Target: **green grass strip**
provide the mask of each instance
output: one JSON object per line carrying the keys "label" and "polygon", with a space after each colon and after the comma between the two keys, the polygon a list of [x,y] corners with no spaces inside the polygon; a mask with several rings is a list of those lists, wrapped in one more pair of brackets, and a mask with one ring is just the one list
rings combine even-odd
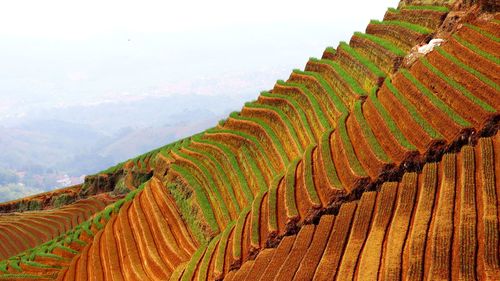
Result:
{"label": "green grass strip", "polygon": [[436,47],[435,50],[445,57],[447,59],[451,61],[465,70],[475,76],[480,80],[494,89],[498,90],[500,89],[499,85],[494,82],[478,71],[464,63],[454,56],[445,51],[444,49],[440,47]]}
{"label": "green grass strip", "polygon": [[[323,64],[326,64],[330,66],[338,73],[340,77],[347,82],[355,94],[359,95],[360,96],[366,96],[366,92],[365,91],[359,84],[356,79],[353,78],[338,62],[324,59],[319,60],[316,58],[310,58],[310,61]],[[345,108],[345,103],[344,106]]]}
{"label": "green grass strip", "polygon": [[40,263],[27,260],[22,260],[22,263],[27,265],[30,266],[38,268],[51,268],[60,269],[63,267],[61,266],[53,265],[49,265]]}
{"label": "green grass strip", "polygon": [[257,118],[254,118],[242,116],[237,112],[231,112],[230,117],[238,120],[242,120],[254,123],[256,123],[262,127],[267,135],[270,137],[276,148],[281,158],[285,165],[287,165],[290,161],[284,149],[283,145],[280,140],[276,134],[268,124],[261,120]]}
{"label": "green grass strip", "polygon": [[493,41],[497,43],[500,43],[500,38],[478,27],[468,23],[464,23],[464,27],[465,26],[479,33]]}
{"label": "green grass strip", "polygon": [[7,261],[5,260],[1,261],[0,262],[0,271],[6,273],[8,273],[7,266]]}
{"label": "green grass strip", "polygon": [[262,172],[259,168],[255,160],[250,154],[248,148],[242,145],[241,149],[242,155],[246,161],[249,165],[251,170],[251,173],[254,177],[255,178],[258,190],[257,193],[258,193],[264,190],[267,190],[267,185],[264,177]]}
{"label": "green grass strip", "polygon": [[219,204],[219,205],[222,215],[226,222],[231,221],[231,216],[228,209],[223,197],[221,191],[213,179],[212,175],[203,162],[189,155],[178,150],[176,150],[175,153],[184,158],[190,161],[195,164],[202,173],[203,177],[206,179],[208,184],[207,189],[213,192],[215,198],[211,199],[213,204]]}
{"label": "green grass strip", "polygon": [[13,260],[9,259],[9,266],[14,269],[20,272],[22,271],[22,268],[20,266],[20,260],[14,259]]}
{"label": "green grass strip", "polygon": [[442,6],[435,6],[427,5],[424,5],[420,6],[406,6],[402,7],[402,9],[409,10],[426,10],[433,11],[442,12],[446,13],[449,12],[449,8]]}
{"label": "green grass strip", "polygon": [[324,133],[321,138],[321,154],[323,162],[325,166],[326,174],[328,180],[331,185],[337,189],[342,189],[342,184],[338,177],[336,169],[331,155],[330,136],[333,132],[333,130]]}
{"label": "green grass strip", "polygon": [[198,280],[203,281],[208,280],[208,271],[210,263],[212,259],[213,254],[220,240],[221,235],[220,234],[218,235],[212,239],[207,248],[199,266],[198,273]]}
{"label": "green grass strip", "polygon": [[344,114],[339,120],[338,128],[340,137],[343,144],[344,152],[345,153],[350,167],[352,168],[356,175],[364,177],[367,175],[364,169],[360,163],[355,153],[349,136],[347,131],[346,122],[348,114]]}
{"label": "green grass strip", "polygon": [[314,140],[314,135],[304,110],[296,100],[289,96],[275,93],[272,94],[268,92],[261,92],[261,96],[271,98],[276,98],[285,100],[290,103],[292,107],[296,110],[299,115],[301,121],[303,125],[303,127],[310,141]]}
{"label": "green grass strip", "polygon": [[200,137],[195,139],[195,141],[206,144],[215,146],[223,151],[224,155],[229,161],[238,178],[239,183],[245,196],[247,203],[253,201],[253,194],[243,173],[235,155],[228,147],[223,144],[207,139],[203,139]]}
{"label": "green grass strip", "polygon": [[442,139],[441,134],[436,131],[418,112],[414,105],[409,102],[390,81],[389,79],[386,79],[384,83],[385,83],[390,91],[408,111],[412,117],[424,130],[432,139]]}
{"label": "green grass strip", "polygon": [[465,120],[460,116],[451,108],[433,93],[429,90],[417,79],[406,69],[401,69],[401,73],[416,86],[418,90],[422,93],[440,110],[444,112],[456,123],[462,126],[467,127],[471,125],[470,123]]}
{"label": "green grass strip", "polygon": [[236,212],[239,213],[241,209],[235,194],[235,192],[231,183],[231,182],[224,169],[215,157],[209,153],[205,151],[199,149],[195,149],[192,146],[188,148],[184,148],[194,152],[199,153],[208,159],[215,167],[217,171],[217,174],[213,176],[217,176],[221,177],[221,181],[223,185],[221,188],[225,188],[229,194],[231,201],[234,206]]}
{"label": "green grass strip", "polygon": [[294,141],[299,151],[301,151],[301,144],[298,137],[297,133],[287,115],[279,108],[278,107],[265,104],[258,103],[252,102],[248,102],[250,103],[245,103],[245,106],[249,108],[262,109],[264,109],[270,111],[276,112],[283,121],[288,129],[292,138]]}
{"label": "green grass strip", "polygon": [[295,175],[298,163],[300,162],[300,158],[296,158],[287,168],[285,179],[285,204],[287,212],[291,217],[298,217],[299,213],[297,207],[295,197],[295,189],[296,179]]}
{"label": "green grass strip", "polygon": [[384,162],[388,163],[392,161],[387,155],[376,138],[364,116],[362,109],[362,105],[361,101],[357,101],[354,106],[354,115],[362,131],[364,136],[377,158]]}
{"label": "green grass strip", "polygon": [[339,44],[339,48],[341,48],[344,50],[355,59],[359,61],[364,65],[373,73],[379,77],[386,77],[386,74],[381,70],[370,60],[357,52],[345,42],[340,42]]}
{"label": "green grass strip", "polygon": [[400,13],[400,10],[392,7],[391,7],[386,11],[393,13]]}
{"label": "green grass strip", "polygon": [[362,33],[363,32],[355,32],[354,34],[355,36],[363,38],[373,42],[383,47],[383,48],[388,50],[394,54],[398,56],[402,56],[402,57],[406,56],[406,53],[390,41],[374,35]]}
{"label": "green grass strip", "polygon": [[313,165],[312,159],[312,155],[313,149],[317,146],[315,145],[310,145],[306,150],[303,157],[304,161],[303,166],[304,164],[304,170],[305,186],[307,190],[309,196],[313,205],[317,206],[321,206],[321,202],[317,193],[314,182],[313,177],[312,165]]}
{"label": "green grass strip", "polygon": [[178,281],[181,279],[181,275],[182,275],[188,263],[189,262],[183,262],[175,267],[174,271],[170,277],[169,281]]}
{"label": "green grass strip", "polygon": [[464,95],[470,100],[479,106],[484,110],[490,112],[496,112],[496,110],[491,106],[470,92],[464,87],[460,84],[446,75],[435,67],[424,57],[421,57],[421,62],[435,74],[447,83],[449,84],[459,91]]}
{"label": "green grass strip", "polygon": [[269,213],[269,218],[268,222],[269,226],[269,229],[271,232],[278,231],[277,213],[277,194],[280,181],[283,179],[283,176],[279,176],[274,178],[273,182],[269,191],[268,199]]}
{"label": "green grass strip", "polygon": [[330,128],[331,126],[322,109],[318,101],[314,95],[309,91],[305,85],[299,83],[293,82],[285,82],[282,80],[280,80],[276,83],[281,86],[297,88],[301,91],[303,92],[310,102],[313,110],[323,128]]}
{"label": "green grass strip", "polygon": [[252,204],[252,210],[251,214],[252,218],[251,223],[251,242],[255,247],[259,247],[260,243],[260,215],[261,206],[263,199],[263,198],[267,193],[267,191],[263,191],[265,192],[260,192]]}
{"label": "green grass strip", "polygon": [[256,146],[257,150],[265,160],[265,161],[268,165],[270,170],[272,174],[277,172],[270,159],[268,154],[260,142],[255,136],[239,131],[235,130],[223,129],[217,129],[213,128],[206,131],[209,133],[221,133],[232,134],[243,138],[252,143]]}
{"label": "green grass strip", "polygon": [[382,21],[375,20],[371,20],[369,24],[376,24],[389,25],[402,27],[409,30],[425,35],[432,33],[432,30],[422,26],[403,21],[394,20]]}
{"label": "green grass strip", "polygon": [[241,259],[242,237],[246,218],[251,209],[251,205],[250,207],[245,208],[240,215],[236,223],[233,238],[233,257],[237,260]]}
{"label": "green grass strip", "polygon": [[453,38],[462,45],[471,50],[477,54],[495,63],[496,64],[500,64],[500,59],[494,55],[488,52],[481,49],[475,45],[469,42],[456,34],[452,34]]}
{"label": "green grass strip", "polygon": [[182,276],[181,280],[184,281],[190,281],[193,279],[195,271],[207,247],[207,245],[201,245],[195,252],[192,256],[191,259],[187,265]]}
{"label": "green grass strip", "polygon": [[336,54],[336,49],[334,47],[330,46],[328,46],[325,50],[325,52],[332,53],[332,54]]}
{"label": "green grass strip", "polygon": [[206,220],[208,224],[213,232],[217,232],[219,229],[219,227],[209,200],[208,199],[203,188],[190,172],[186,169],[174,163],[170,167],[172,170],[180,174],[193,188],[196,196],[197,202],[198,202]]}
{"label": "green grass strip", "polygon": [[295,73],[297,73],[308,76],[311,76],[317,80],[323,88],[328,94],[329,96],[336,108],[336,110],[342,113],[346,112],[348,110],[346,106],[342,100],[334,91],[325,79],[318,73],[310,71],[306,71],[294,70]]}
{"label": "green grass strip", "polygon": [[375,108],[378,112],[382,118],[389,129],[391,133],[402,146],[409,150],[416,150],[416,148],[413,144],[409,142],[405,136],[401,131],[391,116],[378,99],[375,87],[370,94],[370,98]]}
{"label": "green grass strip", "polygon": [[32,279],[36,280],[47,279],[53,279],[56,277],[53,275],[41,275],[23,274],[2,274],[4,275],[0,275],[0,277],[7,279]]}
{"label": "green grass strip", "polygon": [[214,267],[216,272],[220,272],[220,273],[224,272],[224,265],[226,253],[227,245],[232,229],[234,228],[235,222],[233,221],[227,225],[226,229],[222,232],[221,236],[217,253],[217,256],[215,260],[215,265]]}

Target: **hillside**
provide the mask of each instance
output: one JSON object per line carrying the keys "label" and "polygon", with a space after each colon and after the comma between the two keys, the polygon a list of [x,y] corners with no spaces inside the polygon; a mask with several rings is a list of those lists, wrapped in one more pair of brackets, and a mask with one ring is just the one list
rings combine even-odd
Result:
{"label": "hillside", "polygon": [[[310,58],[303,70],[294,70],[286,81],[277,81],[274,87],[206,131],[164,146],[88,177],[82,186],[1,204],[0,229],[6,243],[0,244],[0,279],[111,280],[310,280],[343,279],[372,280],[499,279],[500,275],[499,239],[500,173],[500,141],[498,136],[500,100],[500,15],[495,1],[434,1],[433,5],[412,1],[402,1],[398,9],[390,8],[382,20],[371,20],[364,33],[356,31],[349,42],[341,42],[337,48],[327,47],[321,58]],[[38,201],[42,210],[17,214],[12,212],[33,204]],[[34,218],[46,220],[42,236],[34,233]],[[73,198],[57,205],[51,198],[65,194]],[[89,212],[75,218],[78,209]],[[24,222],[16,222],[15,216],[25,216]]]}

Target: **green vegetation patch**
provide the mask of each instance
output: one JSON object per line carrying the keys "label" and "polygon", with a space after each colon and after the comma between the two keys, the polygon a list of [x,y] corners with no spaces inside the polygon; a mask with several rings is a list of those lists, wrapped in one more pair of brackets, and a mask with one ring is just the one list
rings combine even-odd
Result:
{"label": "green vegetation patch", "polygon": [[435,50],[445,57],[447,59],[451,61],[455,64],[477,77],[480,80],[494,89],[500,89],[499,85],[494,82],[478,71],[464,63],[454,56],[445,51],[444,49],[440,47],[436,47]]}
{"label": "green vegetation patch", "polygon": [[418,90],[422,93],[440,110],[444,112],[456,123],[462,126],[467,127],[471,125],[470,123],[465,120],[459,115],[451,108],[433,93],[428,89],[406,69],[401,69],[401,73],[410,81],[416,86]]}
{"label": "green vegetation patch", "polygon": [[361,101],[357,101],[354,106],[354,115],[362,131],[365,138],[369,144],[376,157],[382,161],[387,163],[391,162],[390,158],[387,155],[377,140],[363,114]]}
{"label": "green vegetation patch", "polygon": [[325,50],[325,52],[332,53],[332,54],[336,54],[336,49],[334,47],[330,46],[328,46]]}
{"label": "green vegetation patch", "polygon": [[313,165],[312,159],[313,149],[317,146],[315,145],[310,145],[306,150],[304,153],[304,172],[305,184],[308,195],[311,200],[312,204],[316,206],[321,206],[321,202],[317,193],[314,182],[313,177],[312,165]]}
{"label": "green vegetation patch", "polygon": [[213,238],[206,249],[205,253],[198,270],[198,279],[201,280],[207,280],[208,278],[208,271],[210,263],[211,260],[214,252],[220,240],[221,236],[220,233],[219,235]]}
{"label": "green vegetation patch", "polygon": [[408,111],[417,124],[419,124],[430,137],[434,139],[442,139],[441,134],[436,131],[418,112],[414,105],[406,99],[392,83],[389,79],[386,79],[384,83],[388,86],[387,87],[391,92]]}
{"label": "green vegetation patch", "polygon": [[376,89],[373,89],[370,95],[370,98],[375,108],[378,112],[391,132],[391,133],[402,146],[409,150],[416,150],[416,147],[408,141],[404,134],[403,134],[390,115],[377,98]]}
{"label": "green vegetation patch", "polygon": [[260,219],[261,213],[260,213],[262,201],[263,201],[263,197],[267,194],[267,191],[266,191],[259,193],[259,194],[256,198],[252,204],[252,210],[251,215],[252,213],[251,228],[251,243],[256,247],[260,246]]}
{"label": "green vegetation patch", "polygon": [[420,6],[405,6],[401,9],[408,10],[424,10],[440,12],[446,13],[449,12],[449,8],[442,6],[435,6],[427,5],[424,5]]}
{"label": "green vegetation patch", "polygon": [[340,118],[338,128],[340,137],[343,144],[344,152],[345,153],[349,163],[349,165],[358,176],[366,177],[367,175],[364,169],[360,163],[355,153],[349,136],[347,131],[346,122],[348,115],[349,114],[345,114]]}
{"label": "green vegetation patch", "polygon": [[[176,164],[172,164],[170,168],[174,171],[180,174],[189,184],[193,188],[195,193],[196,199],[208,224],[213,232],[216,233],[219,229],[217,221],[213,212],[213,209],[207,197],[203,188],[191,173],[186,169]],[[176,198],[176,202],[181,209],[182,198]],[[189,209],[184,209],[185,213],[188,214]],[[194,222],[192,220],[190,225],[195,226]],[[199,227],[194,227],[193,232]],[[188,223],[189,225],[189,216],[187,216]],[[169,190],[173,191],[169,187]],[[195,236],[200,236],[195,234]],[[204,240],[199,240],[200,242]]]}
{"label": "green vegetation patch", "polygon": [[248,102],[250,103],[245,103],[245,106],[249,108],[264,109],[271,111],[276,112],[283,121],[288,129],[288,130],[294,141],[299,151],[301,150],[301,145],[296,131],[287,115],[279,108],[275,106],[253,102]]}
{"label": "green vegetation patch", "polygon": [[195,271],[199,262],[206,250],[207,249],[207,245],[206,244],[199,247],[192,256],[191,259],[187,265],[182,276],[182,281],[189,281],[193,279]]}
{"label": "green vegetation patch", "polygon": [[330,130],[322,135],[321,140],[321,154],[323,162],[325,167],[326,173],[327,178],[330,184],[337,189],[342,190],[342,184],[338,177],[336,169],[331,154],[330,137],[334,130]]}
{"label": "green vegetation patch", "polygon": [[500,43],[500,38],[478,27],[468,23],[464,23],[464,27],[465,26],[477,32],[493,41],[497,43]]}
{"label": "green vegetation patch", "polygon": [[312,106],[314,112],[323,128],[329,128],[331,127],[329,122],[324,113],[319,103],[316,98],[309,90],[306,86],[300,83],[290,82],[286,82],[282,80],[278,80],[276,84],[287,87],[291,87],[298,88],[299,90],[303,92],[310,102]]}
{"label": "green vegetation patch", "polygon": [[299,115],[301,121],[303,125],[302,127],[304,128],[310,141],[314,140],[314,135],[306,115],[304,111],[297,101],[289,96],[275,93],[272,94],[268,92],[261,92],[261,96],[271,98],[276,98],[285,100],[290,103],[292,107],[296,110]]}
{"label": "green vegetation patch", "polygon": [[297,166],[300,162],[300,158],[296,158],[288,167],[285,177],[285,204],[287,212],[290,217],[298,217],[299,213],[297,207],[295,197],[295,193],[296,177],[295,177]]}
{"label": "green vegetation patch", "polygon": [[[316,58],[310,58],[310,61],[318,63],[326,64],[330,66],[337,72],[340,77],[346,81],[349,86],[350,86],[354,93],[360,96],[366,96],[366,93],[356,80],[347,72],[345,70],[338,62],[324,59],[319,60]],[[345,103],[344,106],[345,108]]]}
{"label": "green vegetation patch", "polygon": [[236,157],[232,151],[223,144],[207,139],[203,139],[200,137],[192,137],[195,141],[206,144],[215,146],[221,150],[222,150],[224,155],[229,161],[238,178],[239,183],[247,202],[251,202],[253,199],[253,194],[243,173],[240,167]]}
{"label": "green vegetation patch", "polygon": [[215,271],[218,272],[222,273],[224,269],[224,265],[226,253],[227,244],[232,230],[233,230],[235,224],[234,220],[233,222],[229,223],[226,228],[221,235],[217,255],[215,262]]}
{"label": "green vegetation patch", "polygon": [[243,210],[238,219],[235,226],[233,238],[233,257],[237,260],[241,259],[242,239],[245,222],[247,216],[251,209],[251,205]]}
{"label": "green vegetation patch", "polygon": [[398,47],[388,40],[375,36],[376,35],[367,34],[360,32],[355,32],[354,35],[358,37],[366,39],[375,43],[383,47],[383,48],[388,50],[394,54],[402,57],[406,56],[406,53]]}
{"label": "green vegetation patch", "polygon": [[450,78],[431,64],[425,57],[421,57],[421,62],[435,74],[447,83],[454,87],[456,89],[464,95],[470,100],[479,106],[484,110],[488,111],[489,112],[496,112],[496,110],[491,106],[470,92],[464,87],[460,84],[454,80]]}
{"label": "green vegetation patch", "polygon": [[269,228],[271,232],[276,231],[278,231],[277,214],[277,196],[278,188],[280,183],[283,178],[283,176],[279,176],[274,179],[270,189],[269,192],[268,198],[269,220],[268,219]]}
{"label": "green vegetation patch", "polygon": [[355,59],[359,61],[364,65],[373,73],[379,77],[386,77],[386,74],[379,68],[370,60],[357,52],[345,42],[340,42],[339,47],[340,48],[341,48],[345,51],[351,56]]}
{"label": "green vegetation patch", "polygon": [[270,137],[276,148],[281,158],[283,162],[284,160],[285,165],[289,163],[289,159],[280,140],[276,134],[268,124],[257,118],[254,118],[242,116],[237,112],[230,113],[230,117],[239,120],[244,120],[249,122],[256,123],[261,127],[263,128],[266,134]]}
{"label": "green vegetation patch", "polygon": [[458,42],[462,45],[471,50],[477,54],[495,63],[496,64],[500,64],[500,58],[499,58],[492,54],[479,48],[479,47],[469,42],[456,34],[453,34],[452,37]]}
{"label": "green vegetation patch", "polygon": [[395,20],[381,21],[376,20],[372,20],[371,19],[370,24],[383,25],[389,25],[402,27],[409,30],[425,35],[433,33],[432,32],[432,30],[428,28],[415,24],[413,24],[408,22]]}

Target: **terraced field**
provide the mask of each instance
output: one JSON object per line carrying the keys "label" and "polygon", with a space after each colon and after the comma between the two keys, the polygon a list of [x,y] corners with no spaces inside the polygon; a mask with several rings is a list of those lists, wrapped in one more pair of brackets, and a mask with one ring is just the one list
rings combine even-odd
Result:
{"label": "terraced field", "polygon": [[[10,232],[3,236],[13,241],[8,249],[17,251],[0,256],[0,279],[38,278],[65,280],[206,280],[240,278],[269,280],[327,278],[371,280],[378,276],[382,280],[491,276],[495,279],[498,272],[498,161],[498,137],[490,139],[500,127],[499,15],[469,10],[450,12],[450,6],[403,6],[399,9],[388,9],[383,21],[371,21],[365,33],[355,32],[349,43],[341,42],[337,48],[327,48],[321,59],[311,58],[303,70],[294,70],[286,81],[280,81],[213,128],[142,155],[101,172],[96,178],[113,178],[127,170],[144,176],[139,182],[128,174],[120,182],[132,191],[91,218],[60,227],[43,241],[35,241],[24,249]],[[445,42],[426,55],[415,53],[416,46],[426,43],[441,33]],[[97,179],[87,190],[102,190]],[[32,213],[48,221],[50,213]]]}
{"label": "terraced field", "polygon": [[476,147],[464,146],[459,153],[446,153],[440,162],[426,164],[421,173],[405,173],[400,182],[385,182],[378,191],[365,192],[359,200],[343,203],[335,214],[324,214],[317,224],[304,225],[297,234],[285,237],[277,247],[263,250],[255,258],[244,263],[239,270],[230,271],[224,280],[387,280],[496,280],[500,279],[499,244],[499,186],[500,170],[497,162],[500,158],[500,135],[492,138],[481,138]]}

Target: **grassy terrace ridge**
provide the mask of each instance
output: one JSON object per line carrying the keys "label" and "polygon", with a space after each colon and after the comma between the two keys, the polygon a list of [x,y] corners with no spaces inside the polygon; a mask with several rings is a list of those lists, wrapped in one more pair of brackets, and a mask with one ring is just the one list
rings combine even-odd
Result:
{"label": "grassy terrace ridge", "polygon": [[[197,168],[201,170],[203,176],[207,181],[209,186],[202,188],[207,189],[207,192],[212,202],[213,203],[221,204],[219,206],[222,213],[221,214],[226,221],[227,222],[231,221],[231,214],[230,214],[226,203],[222,195],[221,190],[217,186],[211,174],[203,163],[194,157],[180,151],[176,150],[175,153],[179,155],[179,156],[188,160],[195,164],[197,164]],[[200,186],[204,184],[200,182]],[[213,197],[209,195],[213,193]]]}
{"label": "grassy terrace ridge", "polygon": [[[199,204],[203,214],[207,222],[211,229],[214,233],[219,230],[219,226],[216,219],[210,202],[203,188],[195,177],[186,169],[174,163],[172,163],[170,168],[184,178],[193,189],[196,197],[196,200]],[[195,230],[199,227],[191,228],[195,222],[188,223],[188,224],[195,234],[195,238],[199,239],[201,234]],[[205,239],[197,240],[201,242]],[[183,217],[187,215],[185,213]]]}
{"label": "grassy terrace ridge", "polygon": [[346,122],[347,118],[350,114],[344,114],[339,120],[338,128],[341,141],[343,145],[344,151],[350,167],[352,168],[356,175],[363,177],[367,176],[366,172],[359,161],[355,153],[349,136],[347,131]]}
{"label": "grassy terrace ridge", "polygon": [[242,250],[242,239],[244,227],[247,215],[248,215],[251,210],[251,206],[249,206],[243,210],[240,214],[239,218],[236,222],[233,237],[233,256],[236,260],[241,258]]}
{"label": "grassy terrace ridge", "polygon": [[407,22],[395,20],[382,21],[376,20],[372,20],[371,19],[370,24],[383,25],[390,25],[402,27],[409,30],[425,35],[433,33],[432,32],[432,30],[428,28],[415,24],[414,24]]}
{"label": "grassy terrace ridge", "polygon": [[313,205],[317,207],[321,207],[321,202],[317,193],[314,182],[313,177],[313,169],[312,164],[313,166],[312,157],[312,152],[316,145],[310,145],[306,150],[303,157],[304,161],[303,160],[304,174],[305,181],[304,183],[306,187],[306,189]]}
{"label": "grassy terrace ridge", "polygon": [[419,124],[430,137],[434,139],[441,139],[443,138],[440,133],[437,132],[418,112],[414,105],[403,96],[399,91],[392,83],[388,77],[384,82],[390,91],[396,98],[408,111],[417,124]]}
{"label": "grassy terrace ridge", "polygon": [[362,132],[371,149],[372,149],[377,158],[384,162],[388,163],[392,161],[390,159],[381,146],[373,133],[367,121],[366,120],[362,111],[362,101],[357,101],[354,106],[354,116],[360,126]]}
{"label": "grassy terrace ridge", "polygon": [[438,97],[428,89],[416,78],[406,69],[401,69],[401,72],[405,78],[407,78],[413,85],[417,87],[417,89],[427,97],[431,102],[434,105],[440,110],[446,113],[453,121],[462,126],[467,127],[472,125],[464,119]]}
{"label": "grassy terrace ridge", "polygon": [[221,165],[213,155],[205,151],[193,148],[194,147],[190,147],[185,149],[201,154],[211,162],[215,167],[217,171],[217,174],[221,177],[222,185],[223,183],[223,188],[227,189],[227,191],[229,194],[231,201],[234,206],[236,212],[239,213],[240,211],[240,206],[236,197],[235,192],[232,186],[228,176],[225,172],[223,167]]}
{"label": "grassy terrace ridge", "polygon": [[477,54],[495,63],[496,64],[500,64],[500,58],[496,57],[496,56],[491,54],[488,52],[483,50],[477,46],[471,43],[465,39],[461,37],[456,34],[453,34],[452,37],[458,42],[462,45],[471,50]]}
{"label": "grassy terrace ridge", "polygon": [[220,133],[224,134],[225,133],[232,134],[241,137],[254,144],[257,148],[257,150],[262,156],[265,160],[269,167],[272,173],[277,173],[277,172],[265,149],[255,136],[239,131],[235,130],[225,129],[219,129],[213,128],[208,130],[207,129],[207,133],[211,133],[215,134]]}
{"label": "grassy terrace ridge", "polygon": [[371,72],[380,77],[386,77],[386,73],[381,70],[370,60],[357,52],[345,42],[343,41],[339,43],[339,48],[341,48],[354,58],[359,61],[368,68]]}
{"label": "grassy terrace ridge", "polygon": [[230,234],[235,225],[235,220],[227,225],[225,230],[222,233],[220,237],[219,244],[224,246],[219,246],[218,249],[214,267],[216,272],[222,273],[224,268],[224,264],[226,253],[227,246]]}
{"label": "grassy terrace ridge", "polygon": [[464,95],[470,100],[474,103],[476,104],[484,110],[490,112],[496,112],[496,110],[491,106],[473,94],[460,84],[459,83],[452,79],[432,65],[425,57],[421,57],[420,61],[435,74],[447,83],[451,85],[452,86]]}
{"label": "grassy terrace ridge", "polygon": [[199,267],[198,272],[199,279],[207,276],[211,259],[219,241],[221,236],[221,234],[219,234],[211,240],[207,247],[202,260],[201,261],[198,266]]}
{"label": "grassy terrace ridge", "polygon": [[318,81],[323,88],[328,94],[331,100],[335,106],[337,111],[341,114],[347,111],[348,110],[346,106],[340,97],[335,93],[331,87],[322,76],[318,73],[311,71],[303,71],[296,69],[295,68],[294,72],[302,75],[311,76]]}
{"label": "grassy terrace ridge", "polygon": [[408,6],[403,6],[402,9],[405,10],[421,10],[434,11],[446,13],[449,12],[449,8],[448,8],[444,6],[440,6],[422,5],[410,5]]}
{"label": "grassy terrace ridge", "polygon": [[291,87],[296,88],[303,92],[308,99],[311,103],[314,112],[323,127],[324,128],[328,128],[331,126],[329,122],[319,104],[319,103],[316,98],[309,90],[306,86],[300,83],[292,82],[286,82],[282,80],[278,80],[276,84],[287,87]]}
{"label": "grassy terrace ridge", "polygon": [[65,258],[51,253],[54,249],[58,248],[72,254],[78,254],[78,252],[64,245],[74,242],[83,246],[87,244],[78,238],[84,232],[91,237],[95,234],[90,230],[93,224],[97,229],[98,227],[97,223],[102,226],[101,222],[96,222],[96,218],[107,220],[106,213],[114,212],[117,213],[125,202],[131,201],[138,193],[144,189],[145,184],[142,185],[129,193],[126,197],[111,204],[87,220],[55,238],[30,249],[24,251],[18,254],[0,262],[0,272],[8,273],[6,268],[8,264],[13,268],[22,271],[19,265],[20,262],[34,267],[43,268],[47,268],[48,265],[36,262],[34,262],[37,256],[51,258],[55,260],[64,260]]}
{"label": "grassy terrace ridge", "polygon": [[464,27],[465,26],[483,35],[493,41],[497,43],[500,43],[500,38],[476,26],[469,23],[464,23]]}
{"label": "grassy terrace ridge", "polygon": [[277,206],[277,194],[279,185],[281,181],[284,177],[282,176],[278,176],[274,178],[270,188],[268,196],[269,216],[268,224],[270,232],[278,231],[278,226],[276,210]]}
{"label": "grassy terrace ridge", "polygon": [[259,125],[263,128],[265,132],[271,139],[278,152],[280,156],[286,167],[290,160],[284,149],[283,145],[281,141],[271,127],[265,122],[257,118],[254,118],[242,116],[239,112],[234,111],[230,115],[230,117],[238,120],[242,120],[255,123]]}
{"label": "grassy terrace ridge", "polygon": [[337,50],[333,47],[331,46],[327,46],[329,47],[326,47],[325,51],[330,53],[335,54]]}
{"label": "grassy terrace ridge", "polygon": [[260,226],[261,206],[263,202],[263,197],[267,194],[268,190],[263,190],[257,196],[252,204],[251,215],[251,242],[252,246],[257,247],[261,246],[260,245]]}
{"label": "grassy terrace ridge", "polygon": [[343,68],[338,62],[325,59],[319,59],[312,57],[309,59],[311,62],[329,65],[331,67],[341,76],[343,80],[347,82],[355,94],[359,95],[360,96],[366,96],[366,93],[356,80],[347,72],[343,69]]}
{"label": "grassy terrace ridge", "polygon": [[402,57],[406,56],[406,52],[405,52],[391,42],[387,40],[377,36],[360,32],[355,32],[354,34],[355,36],[363,38],[373,42],[379,45],[388,50],[394,54],[398,56],[402,56]]}
{"label": "grassy terrace ridge", "polygon": [[298,150],[301,151],[302,149],[297,133],[287,115],[279,108],[275,106],[268,105],[255,102],[247,102],[246,104],[245,102],[245,107],[257,109],[266,109],[264,110],[272,111],[279,115],[279,116],[283,122],[284,122],[290,133]]}
{"label": "grassy terrace ridge", "polygon": [[399,144],[409,150],[415,150],[417,149],[414,145],[409,142],[405,136],[401,131],[391,116],[380,102],[377,96],[377,89],[374,88],[371,92],[369,97],[373,104],[376,109],[393,135],[399,143]]}
{"label": "grassy terrace ridge", "polygon": [[435,47],[435,50],[438,52],[447,59],[451,61],[458,66],[475,76],[480,80],[494,89],[499,89],[500,87],[500,86],[475,69],[467,65],[454,56],[445,51],[442,47]]}
{"label": "grassy terrace ridge", "polygon": [[247,202],[251,202],[253,199],[253,194],[248,185],[248,183],[238,163],[235,155],[224,145],[220,143],[206,139],[202,139],[201,136],[194,136],[192,141],[203,143],[208,145],[212,145],[222,150],[224,155],[229,161],[238,178],[239,183]]}
{"label": "grassy terrace ridge", "polygon": [[257,191],[255,192],[258,196],[258,193],[267,188],[267,185],[264,177],[262,172],[259,168],[254,158],[249,155],[249,149],[243,146],[241,149],[242,153],[242,155],[250,167],[251,173],[255,176],[257,187]]}
{"label": "grassy terrace ridge", "polygon": [[285,100],[291,104],[297,112],[299,115],[304,128],[310,141],[314,140],[314,134],[310,126],[309,122],[305,113],[303,109],[296,100],[290,97],[290,96],[279,94],[274,93],[272,94],[268,92],[264,91],[265,92],[261,92],[261,96],[271,98],[276,98]]}
{"label": "grassy terrace ridge", "polygon": [[342,184],[337,174],[336,168],[333,161],[331,154],[330,137],[334,130],[329,131],[324,133],[321,138],[321,154],[323,162],[325,167],[327,179],[332,186],[340,190],[342,189]]}
{"label": "grassy terrace ridge", "polygon": [[181,280],[184,281],[190,281],[194,276],[195,271],[199,262],[206,250],[207,246],[208,245],[204,244],[199,247],[192,256],[190,261],[189,262],[186,266]]}
{"label": "grassy terrace ridge", "polygon": [[296,177],[295,177],[297,166],[300,161],[300,158],[296,158],[287,168],[287,171],[285,177],[285,201],[286,211],[289,217],[295,218],[299,216],[299,214],[296,203],[295,197],[295,193]]}

